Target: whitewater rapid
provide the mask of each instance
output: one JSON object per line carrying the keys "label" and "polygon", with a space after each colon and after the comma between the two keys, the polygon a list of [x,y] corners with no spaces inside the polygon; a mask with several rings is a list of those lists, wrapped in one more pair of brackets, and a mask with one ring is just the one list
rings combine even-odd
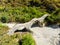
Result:
{"label": "whitewater rapid", "polygon": [[38,27],[33,27],[35,28],[31,28],[31,29],[33,33],[33,38],[35,39],[36,45],[60,45],[59,42],[60,39],[59,38],[60,29],[58,28],[56,29],[48,27],[40,27],[42,28]]}

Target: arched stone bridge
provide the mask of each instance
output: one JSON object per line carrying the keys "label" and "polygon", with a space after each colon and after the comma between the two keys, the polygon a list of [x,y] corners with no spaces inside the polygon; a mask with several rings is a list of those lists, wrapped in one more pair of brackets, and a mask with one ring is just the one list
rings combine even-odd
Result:
{"label": "arched stone bridge", "polygon": [[31,26],[35,23],[38,23],[39,26],[44,26],[44,24],[42,24],[44,20],[48,15],[49,17],[49,14],[47,14],[43,15],[43,16],[39,18],[35,18],[30,21],[26,23],[20,24],[16,24],[13,28],[9,30],[7,34],[12,35],[17,29],[21,30],[25,28],[28,30],[30,30]]}
{"label": "arched stone bridge", "polygon": [[[43,27],[44,25],[44,23],[43,23],[45,18],[50,15],[48,14],[43,15],[41,18],[35,18],[30,21],[26,23],[21,24],[17,24],[14,26],[13,27],[13,28],[9,30],[7,34],[9,35],[13,35],[16,30],[18,29],[19,30],[23,30],[25,27],[28,31],[29,30],[33,32],[33,35],[32,33],[34,40],[35,38],[36,44],[37,45],[60,45],[59,42],[60,44],[59,40],[60,41],[59,35],[60,31],[60,28],[55,28],[47,27]],[[38,26],[36,25],[37,26],[34,25],[35,23],[39,25]],[[41,24],[42,22],[43,24]]]}

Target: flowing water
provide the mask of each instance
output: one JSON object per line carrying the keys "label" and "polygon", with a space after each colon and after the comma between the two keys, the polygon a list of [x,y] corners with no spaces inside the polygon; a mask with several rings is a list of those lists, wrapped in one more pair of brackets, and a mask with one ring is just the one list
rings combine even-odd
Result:
{"label": "flowing water", "polygon": [[36,45],[60,45],[59,42],[59,36],[60,30],[59,32],[60,29],[58,28],[59,29],[55,29],[48,27],[40,27],[42,28],[38,27],[33,27],[35,28],[31,28],[31,30],[33,33],[33,38],[35,39],[36,43]]}

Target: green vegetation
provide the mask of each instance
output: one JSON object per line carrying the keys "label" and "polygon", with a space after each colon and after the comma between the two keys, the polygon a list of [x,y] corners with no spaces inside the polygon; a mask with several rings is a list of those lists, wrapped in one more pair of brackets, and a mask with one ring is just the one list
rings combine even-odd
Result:
{"label": "green vegetation", "polygon": [[22,41],[22,45],[35,45],[35,42],[32,37],[31,34],[27,34],[23,36]]}
{"label": "green vegetation", "polygon": [[18,41],[21,40],[21,35],[17,33],[11,36],[5,35],[1,38],[0,36],[0,45],[22,45],[20,44],[25,45],[35,45],[35,41],[34,40],[30,34],[24,34],[26,35],[22,38],[22,42]]}
{"label": "green vegetation", "polygon": [[[48,12],[43,11],[41,11],[39,7],[26,7],[26,6],[25,7],[15,7],[15,8],[14,7],[11,7],[11,8],[7,8],[7,10],[5,10],[6,8],[4,9],[4,11],[1,11],[1,13],[0,13],[0,21],[4,23],[9,23],[9,22],[20,22],[21,23],[27,22],[30,21],[32,18],[37,18],[40,17]],[[59,21],[56,21],[57,23],[60,22],[60,12],[59,12],[60,10],[58,10],[53,13],[51,13],[51,17],[48,18],[48,21],[52,22],[52,20],[53,20],[53,23],[55,20],[58,20],[59,17]],[[54,17],[54,18],[51,18]],[[51,19],[53,19],[51,20]],[[57,17],[57,18],[56,18]]]}
{"label": "green vegetation", "polygon": [[[60,0],[1,0],[0,3],[0,22],[7,23],[11,22],[15,22],[22,23],[30,21],[32,18],[36,18],[40,17],[44,14],[47,13],[51,14],[51,17],[48,17],[46,21],[48,24],[48,22],[52,22],[55,23],[53,22],[59,23],[60,22],[60,4]],[[54,18],[57,17],[59,17],[59,18]],[[57,16],[57,15],[58,15],[59,16]],[[56,20],[56,21],[55,22],[55,20]],[[58,20],[58,21],[57,22],[57,20]]]}
{"label": "green vegetation", "polygon": [[[7,26],[4,26],[4,25],[0,24],[0,45],[21,45],[20,43],[20,40],[22,40],[21,44],[22,43],[22,45],[26,45],[27,44],[27,45],[35,45],[35,42],[34,39],[32,38],[32,35],[28,33],[26,33],[26,34],[22,35],[20,33],[16,33],[13,35],[10,36],[6,34],[9,28]],[[22,39],[23,39],[23,40]],[[26,42],[25,42],[26,41]]]}
{"label": "green vegetation", "polygon": [[60,24],[60,9],[59,9],[54,12],[50,14],[52,15],[48,17],[44,20],[48,23],[53,24]]}
{"label": "green vegetation", "polygon": [[[60,24],[60,0],[0,0],[0,22],[3,22],[3,23],[10,23],[10,22],[23,23],[30,21],[31,19],[40,17],[43,16],[44,14],[49,13],[51,16],[47,17],[45,20],[47,24],[58,24],[59,23]],[[35,45],[35,42],[32,36],[29,34],[20,35],[20,33],[15,33],[14,35],[11,36],[9,36],[6,34],[9,28],[7,26],[5,26],[0,23],[0,45],[21,45],[22,44],[22,45]],[[21,41],[21,43],[19,43]],[[19,41],[19,40],[21,40]]]}
{"label": "green vegetation", "polygon": [[[60,0],[1,0],[0,2],[1,8],[0,6],[1,9],[0,10],[2,10],[7,7],[6,6],[10,7],[9,6],[15,7],[20,6],[26,6],[30,7],[28,6],[34,7],[32,6],[39,7],[40,7],[44,9],[47,9],[47,11],[52,11],[57,9],[60,8]],[[3,7],[2,8],[2,6],[3,6]]]}
{"label": "green vegetation", "polygon": [[3,25],[0,23],[0,36],[4,35],[6,33],[9,28],[7,26]]}
{"label": "green vegetation", "polygon": [[30,21],[32,18],[36,18],[40,17],[47,12],[41,12],[38,8],[40,7],[28,7],[24,6],[26,7],[17,7],[5,8],[3,12],[2,10],[0,14],[1,16],[0,17],[0,21],[4,23],[11,22],[21,22],[19,23],[23,22],[22,23]]}
{"label": "green vegetation", "polygon": [[1,38],[0,36],[0,45],[19,45],[18,40],[20,39],[17,37],[20,37],[16,34],[15,34],[12,36],[5,35]]}

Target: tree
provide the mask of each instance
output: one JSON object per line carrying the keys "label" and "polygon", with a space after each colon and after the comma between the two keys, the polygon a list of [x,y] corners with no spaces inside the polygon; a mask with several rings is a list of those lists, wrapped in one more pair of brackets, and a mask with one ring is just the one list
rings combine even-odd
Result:
{"label": "tree", "polygon": [[1,22],[6,23],[7,21],[6,17],[1,17]]}

